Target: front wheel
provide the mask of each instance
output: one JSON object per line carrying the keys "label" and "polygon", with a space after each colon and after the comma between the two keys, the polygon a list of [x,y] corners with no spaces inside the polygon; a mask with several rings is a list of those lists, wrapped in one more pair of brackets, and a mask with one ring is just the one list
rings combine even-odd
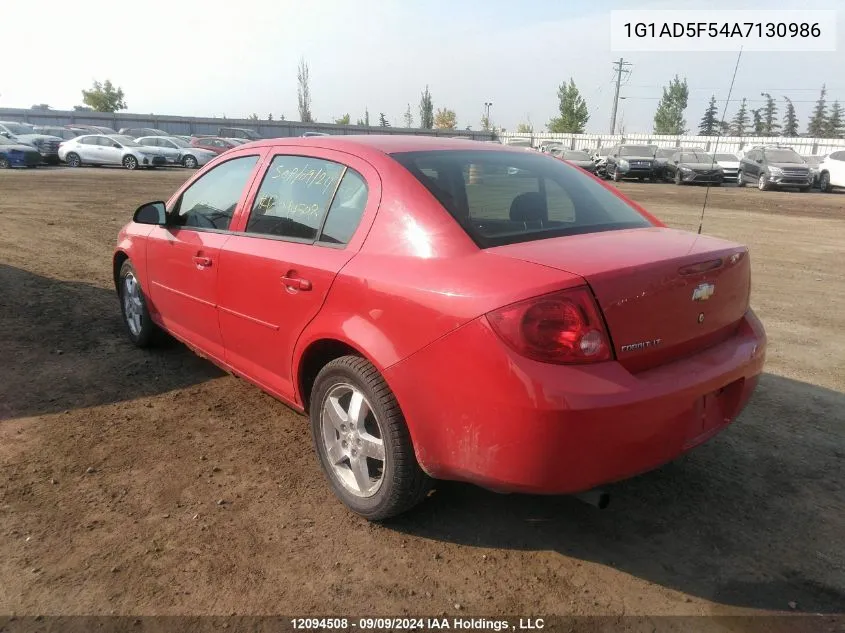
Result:
{"label": "front wheel", "polygon": [[75,153],[71,152],[66,157],[66,163],[69,167],[74,168],[80,167],[82,163],[79,155]]}
{"label": "front wheel", "polygon": [[8,159],[4,156],[0,156],[0,169],[8,169],[12,166],[11,165]]}
{"label": "front wheel", "polygon": [[319,373],[315,381],[310,400],[310,417],[313,442],[322,467],[336,496],[352,511],[370,520],[377,521],[395,516],[411,508],[423,499],[431,486],[431,480],[419,467],[405,421],[395,397],[378,371],[366,359],[356,356],[344,356],[328,363]]}
{"label": "front wheel", "polygon": [[131,170],[135,170],[138,166],[138,162],[136,158],[132,155],[128,155],[123,158],[122,164],[125,168]]}
{"label": "front wheel", "polygon": [[183,167],[190,169],[196,169],[198,165],[197,159],[193,155],[189,155],[184,157],[183,162]]}
{"label": "front wheel", "polygon": [[761,191],[765,191],[769,189],[768,181],[765,174],[760,174],[758,181],[758,189]]}
{"label": "front wheel", "polygon": [[825,172],[821,174],[819,183],[820,191],[825,193],[831,191],[830,180],[829,173]]}
{"label": "front wheel", "polygon": [[130,340],[137,346],[143,348],[151,345],[159,331],[158,327],[151,319],[148,311],[144,294],[138,281],[136,272],[131,262],[127,259],[120,268],[118,291],[123,319],[126,326]]}
{"label": "front wheel", "polygon": [[615,168],[613,172],[612,179],[615,182],[620,182],[621,180],[621,175],[618,168],[619,167]]}
{"label": "front wheel", "polygon": [[675,184],[679,186],[683,184],[682,178],[681,176],[680,169],[675,172],[674,180]]}
{"label": "front wheel", "polygon": [[738,187],[744,187],[746,183],[743,179],[743,175],[742,171],[738,171],[737,175],[737,179],[736,183]]}

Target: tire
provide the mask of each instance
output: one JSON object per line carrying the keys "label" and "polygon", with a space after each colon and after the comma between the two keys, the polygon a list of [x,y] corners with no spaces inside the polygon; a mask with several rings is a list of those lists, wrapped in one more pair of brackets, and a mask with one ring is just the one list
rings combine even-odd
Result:
{"label": "tire", "polygon": [[127,169],[134,170],[138,168],[138,160],[131,154],[124,157],[122,161],[122,165]]}
{"label": "tire", "polygon": [[680,170],[676,170],[674,177],[674,182],[677,186],[681,186],[683,183],[681,175]]}
{"label": "tire", "polygon": [[617,183],[621,181],[621,176],[619,172],[618,167],[616,167],[613,172],[612,179],[613,181]]}
{"label": "tire", "polygon": [[743,174],[741,170],[737,172],[737,179],[736,183],[737,187],[745,187],[745,182],[743,179]]}
{"label": "tire", "polygon": [[192,155],[184,156],[182,163],[185,168],[192,169],[196,169],[198,166],[198,162],[196,158]]}
{"label": "tire", "polygon": [[[431,488],[432,481],[421,469],[416,459],[407,425],[395,397],[378,371],[366,359],[356,356],[344,356],[330,362],[322,368],[315,380],[311,395],[310,417],[313,443],[322,468],[335,495],[353,512],[371,521],[381,521],[405,512],[420,502]],[[367,406],[363,424],[356,424],[349,412],[354,398]],[[364,457],[367,451],[373,455]],[[340,414],[331,415],[330,410]]]}
{"label": "tire", "polygon": [[831,191],[830,181],[830,177],[828,172],[823,172],[820,177],[819,185],[820,191],[826,193]]}
{"label": "tire", "polygon": [[8,159],[4,156],[0,156],[0,169],[10,169],[11,165]]}
{"label": "tire", "polygon": [[118,281],[118,295],[120,300],[121,312],[130,340],[138,347],[143,348],[151,346],[161,331],[150,317],[143,291],[137,279],[136,273],[131,261],[127,259],[121,266]]}
{"label": "tire", "polygon": [[76,152],[72,152],[67,155],[65,161],[68,167],[75,168],[79,167],[83,164],[80,157]]}
{"label": "tire", "polygon": [[761,173],[758,179],[758,189],[761,191],[765,191],[770,188],[766,178],[765,173]]}

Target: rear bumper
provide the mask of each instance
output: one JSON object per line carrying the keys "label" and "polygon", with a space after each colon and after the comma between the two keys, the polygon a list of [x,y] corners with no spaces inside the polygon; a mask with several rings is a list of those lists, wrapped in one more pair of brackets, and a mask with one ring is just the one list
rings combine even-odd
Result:
{"label": "rear bumper", "polygon": [[750,398],[764,365],[766,338],[762,325],[750,309],[733,338],[692,356],[639,374],[631,374],[615,361],[588,366],[559,366],[524,359],[505,347],[483,319],[477,319],[386,370],[386,378],[396,394],[409,425],[417,456],[424,470],[435,478],[461,480],[503,491],[562,494],[582,491],[656,468],[714,436],[736,418]]}

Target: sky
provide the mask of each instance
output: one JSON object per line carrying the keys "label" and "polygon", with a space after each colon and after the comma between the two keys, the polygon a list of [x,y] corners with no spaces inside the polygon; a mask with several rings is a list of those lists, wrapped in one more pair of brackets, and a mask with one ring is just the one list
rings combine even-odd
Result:
{"label": "sky", "polygon": [[[495,125],[514,131],[519,122],[531,122],[538,131],[557,113],[559,83],[573,79],[587,102],[590,114],[586,132],[608,133],[613,91],[613,61],[621,56],[633,64],[622,85],[618,118],[627,133],[652,132],[654,111],[664,87],[676,74],[687,78],[690,92],[686,127],[695,129],[712,94],[724,108],[736,57],[736,53],[613,53],[610,48],[610,10],[679,8],[679,1],[487,0],[236,0],[155,0],[122,6],[112,0],[27,2],[4,1],[3,38],[6,60],[0,72],[0,107],[26,107],[45,102],[55,109],[69,109],[81,103],[81,90],[107,78],[124,90],[129,112],[238,118],[254,113],[297,120],[297,62],[304,57],[310,68],[313,116],[319,121],[331,121],[349,112],[353,123],[368,108],[373,125],[382,111],[393,125],[402,125],[407,104],[418,123],[420,93],[428,84],[436,108],[447,107],[457,112],[458,126],[479,129],[485,102],[492,102],[491,117]],[[823,82],[827,85],[829,101],[845,101],[845,0],[782,0],[778,9],[838,9],[837,51],[824,53],[744,52],[727,112],[730,119],[739,99],[760,100],[762,91],[777,97],[782,116],[784,95],[796,104],[802,132]],[[771,0],[709,0],[706,9],[772,9]],[[681,8],[702,8],[701,3],[680,3]]]}

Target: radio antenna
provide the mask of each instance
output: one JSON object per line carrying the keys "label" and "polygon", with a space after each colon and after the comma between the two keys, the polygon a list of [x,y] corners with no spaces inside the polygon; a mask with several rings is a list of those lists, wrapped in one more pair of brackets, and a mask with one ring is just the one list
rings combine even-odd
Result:
{"label": "radio antenna", "polygon": [[[742,53],[742,47],[740,47],[735,66],[726,101],[724,106],[719,128],[713,150],[713,159],[711,166],[716,163],[716,155],[724,126],[727,109],[730,100]],[[703,203],[698,230],[698,234],[702,234],[703,220],[709,196],[710,184],[708,184],[705,194],[705,198]]]}

